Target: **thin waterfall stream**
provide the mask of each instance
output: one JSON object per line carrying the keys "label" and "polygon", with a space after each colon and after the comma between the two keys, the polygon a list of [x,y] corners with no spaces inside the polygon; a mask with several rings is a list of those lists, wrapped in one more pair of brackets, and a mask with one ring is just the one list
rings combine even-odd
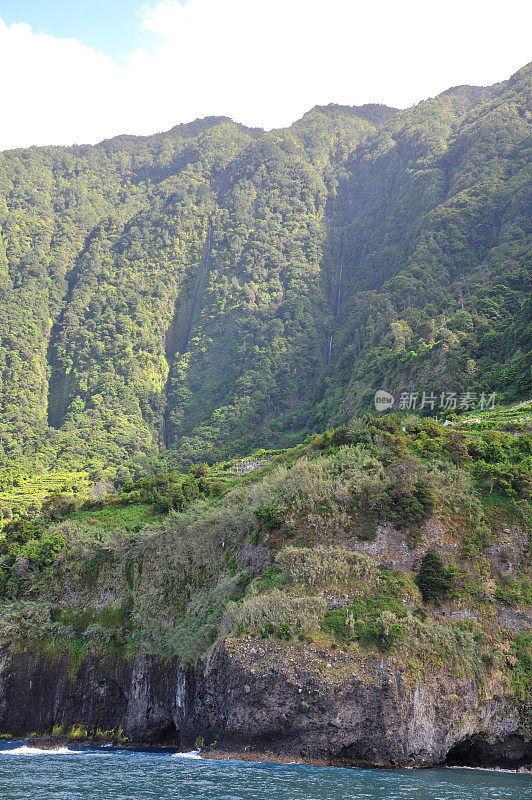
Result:
{"label": "thin waterfall stream", "polygon": [[335,311],[335,320],[337,319],[339,314],[341,303],[342,292],[343,272],[343,247],[340,254],[340,264],[338,281],[337,294],[336,306]]}
{"label": "thin waterfall stream", "polygon": [[326,354],[325,364],[327,367],[330,363],[331,359],[332,347],[333,339],[333,335],[332,332],[329,338],[328,346]]}

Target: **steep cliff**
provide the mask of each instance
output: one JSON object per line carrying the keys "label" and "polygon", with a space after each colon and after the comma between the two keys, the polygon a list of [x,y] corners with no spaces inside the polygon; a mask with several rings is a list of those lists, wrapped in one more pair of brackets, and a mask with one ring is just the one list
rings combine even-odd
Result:
{"label": "steep cliff", "polygon": [[3,654],[0,675],[0,729],[20,738],[31,733],[49,735],[48,742],[62,741],[73,730],[77,741],[116,742],[192,748],[195,742],[203,741],[207,758],[234,757],[382,767],[422,767],[449,762],[514,768],[532,762],[532,733],[500,678],[482,687],[472,678],[456,678],[443,669],[417,682],[390,658],[370,658],[360,663],[341,650],[331,653],[314,646],[296,644],[289,648],[254,641],[230,640],[218,646],[195,672],[183,673],[175,660],[163,662],[141,656],[126,662],[97,658],[86,659],[73,670],[69,660],[35,653]]}

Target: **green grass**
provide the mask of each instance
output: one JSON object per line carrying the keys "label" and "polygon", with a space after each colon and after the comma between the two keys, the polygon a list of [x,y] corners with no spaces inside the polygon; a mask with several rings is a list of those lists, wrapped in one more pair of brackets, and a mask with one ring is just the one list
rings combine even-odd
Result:
{"label": "green grass", "polygon": [[514,425],[520,428],[526,429],[532,425],[532,400],[527,400],[507,406],[498,406],[493,409],[479,410],[460,415],[454,424],[460,427],[464,430],[474,431],[476,429],[482,429],[487,427],[493,429],[503,428],[507,425]]}
{"label": "green grass", "polygon": [[2,482],[5,490],[0,492],[0,503],[17,510],[23,510],[26,505],[36,502],[41,503],[45,497],[56,492],[71,492],[82,496],[89,487],[87,472],[59,472],[39,475],[16,475],[12,481],[12,486],[7,488],[5,478]]}
{"label": "green grass", "polygon": [[125,506],[110,504],[98,509],[82,509],[69,516],[72,520],[110,529],[122,528],[131,532],[136,532],[146,525],[161,521],[166,515],[154,512],[152,505],[139,503]]}

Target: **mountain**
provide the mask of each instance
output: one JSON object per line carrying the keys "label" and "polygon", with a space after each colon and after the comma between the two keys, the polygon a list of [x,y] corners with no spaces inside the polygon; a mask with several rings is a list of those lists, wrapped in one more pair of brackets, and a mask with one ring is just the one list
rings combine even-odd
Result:
{"label": "mountain", "polygon": [[[0,738],[44,736],[43,746],[108,742],[209,748],[206,755],[361,766],[423,767],[445,763],[518,768],[530,764],[532,668],[530,534],[531,457],[530,138],[531,65],[489,89],[462,85],[404,111],[380,106],[317,106],[287,129],[264,132],[213,116],[149,137],[124,136],[92,146],[33,148],[0,153]],[[430,403],[412,413],[376,414],[372,403],[379,388],[396,411],[401,395],[466,398],[438,422]],[[467,402],[493,393],[513,407],[476,411]]]}
{"label": "mountain", "polygon": [[531,65],[490,88],[460,86],[403,111],[376,105],[316,107],[287,129],[262,132],[221,117],[205,118],[150,137],[123,136],[92,146],[31,148],[0,153],[0,354],[1,476],[3,492],[16,490],[17,475],[78,473],[93,482],[104,476],[124,481],[139,474],[158,453],[177,464],[221,459],[262,447],[288,447],[313,431],[344,422],[371,403],[375,389],[404,390],[498,392],[500,399],[523,399],[530,391],[530,323],[529,286]]}

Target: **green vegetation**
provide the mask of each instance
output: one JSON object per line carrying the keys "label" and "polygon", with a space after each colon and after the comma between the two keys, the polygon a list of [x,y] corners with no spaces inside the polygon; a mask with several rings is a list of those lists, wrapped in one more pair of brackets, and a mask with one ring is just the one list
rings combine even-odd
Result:
{"label": "green vegetation", "polygon": [[529,577],[524,577],[518,581],[505,575],[501,580],[495,591],[495,597],[497,601],[508,606],[522,606],[528,608],[532,606],[532,582]]}
{"label": "green vegetation", "polygon": [[[93,147],[37,148],[0,153],[0,642],[68,654],[71,678],[92,651],[124,659],[139,651],[193,665],[222,636],[243,647],[251,640],[275,648],[345,648],[355,659],[396,658],[412,677],[427,668],[486,678],[495,668],[522,699],[531,688],[530,636],[521,630],[523,611],[531,604],[530,535],[532,480],[529,261],[528,154],[529,66],[493,88],[458,87],[401,112],[381,107],[316,107],[290,128],[266,133],[213,117],[146,138],[120,137]],[[394,413],[370,414],[377,388],[395,396]],[[469,403],[497,392],[495,407],[473,409]],[[75,725],[69,738],[84,738],[87,732]]]}
{"label": "green vegetation", "polygon": [[119,528],[129,531],[138,531],[147,524],[159,522],[164,518],[164,514],[157,512],[154,507],[146,503],[136,503],[128,505],[110,503],[98,508],[84,508],[71,515],[71,519],[87,525],[92,525],[111,530]]}
{"label": "green vegetation", "polygon": [[376,569],[374,560],[362,554],[352,551],[342,550],[332,547],[317,546],[311,549],[302,547],[286,547],[278,554],[277,559],[281,569],[293,583],[313,588],[336,588],[341,589],[351,588],[361,581],[364,585],[373,584]]}
{"label": "green vegetation", "polygon": [[[528,466],[530,434],[458,424],[451,429],[421,416],[366,416],[339,430],[311,437],[305,443],[271,456],[271,463],[256,472],[219,483],[223,466],[199,464],[186,472],[162,472],[129,482],[105,499],[73,503],[63,496],[45,503],[39,516],[14,519],[5,525],[0,540],[0,641],[19,648],[35,647],[69,654],[71,678],[91,651],[128,659],[135,651],[178,658],[184,666],[192,665],[221,637],[294,647],[345,648],[355,659],[388,656],[400,661],[413,677],[424,670],[445,669],[484,680],[492,669],[502,669],[516,694],[524,697],[530,680],[530,642],[523,633],[510,634],[506,628],[508,615],[519,614],[531,603],[529,487],[525,481],[510,493],[491,488],[476,468],[479,460]],[[369,518],[374,526],[372,542],[363,533]],[[175,498],[170,502],[161,511],[161,498]],[[404,501],[413,512],[405,518]]]}
{"label": "green vegetation", "polygon": [[513,682],[520,696],[525,702],[529,700],[532,687],[532,632],[522,632],[515,637],[512,643],[512,649],[513,669],[512,676]]}
{"label": "green vegetation", "polygon": [[402,622],[408,615],[403,602],[416,599],[416,592],[410,577],[401,571],[393,570],[380,573],[372,591],[367,591],[372,587],[364,581],[357,585],[362,587],[362,592],[355,602],[340,609],[330,610],[326,612],[323,628],[341,642],[359,641],[362,646],[368,648],[374,647],[382,651],[392,651],[395,641],[405,636]]}
{"label": "green vegetation", "polygon": [[448,594],[452,586],[452,578],[448,571],[445,567],[440,556],[434,549],[430,548],[425,554],[422,559],[420,569],[416,576],[416,583],[420,590],[424,601],[427,602],[438,602]]}
{"label": "green vegetation", "polygon": [[[458,402],[439,414],[469,412],[460,404],[461,392],[496,393],[503,402],[530,397],[530,302],[528,298],[527,111],[529,67],[491,89],[458,87],[401,112],[377,106],[315,108],[288,129],[266,133],[212,117],[150,137],[119,137],[95,146],[35,148],[0,153],[0,414],[2,421],[0,461],[0,506],[5,522],[20,512],[35,517],[50,494],[100,497],[146,476],[185,470],[195,461],[218,462],[222,486],[233,473],[219,465],[258,447],[287,448],[326,428],[321,447],[346,445],[353,412],[368,410],[379,387],[398,395],[404,386],[429,395],[453,390]],[[424,479],[407,487],[401,480],[388,491],[398,525],[410,527],[412,540],[432,510]],[[494,492],[519,497],[527,476],[517,461],[504,462],[489,448],[475,456],[478,477]],[[158,511],[179,510],[194,498],[171,481],[156,488]],[[386,498],[373,510],[368,499],[360,521],[360,537],[372,538]],[[524,424],[501,416],[500,427]],[[421,414],[437,413],[426,403]],[[455,463],[462,457],[456,442]]]}
{"label": "green vegetation", "polygon": [[262,528],[269,531],[279,528],[282,523],[282,516],[279,510],[276,506],[261,506],[256,509],[254,513],[260,523]]}
{"label": "green vegetation", "polygon": [[288,639],[295,635],[308,633],[319,628],[325,614],[326,604],[321,598],[295,595],[288,594],[274,588],[271,592],[247,598],[242,604],[234,604],[229,606],[226,617],[227,630],[237,629],[241,632],[249,632],[260,634],[263,639],[268,632],[275,633],[280,638]]}
{"label": "green vegetation", "polygon": [[79,725],[73,725],[70,730],[68,734],[70,740],[74,741],[79,740],[83,740],[88,738],[88,733],[86,728],[82,725],[78,724]]}

